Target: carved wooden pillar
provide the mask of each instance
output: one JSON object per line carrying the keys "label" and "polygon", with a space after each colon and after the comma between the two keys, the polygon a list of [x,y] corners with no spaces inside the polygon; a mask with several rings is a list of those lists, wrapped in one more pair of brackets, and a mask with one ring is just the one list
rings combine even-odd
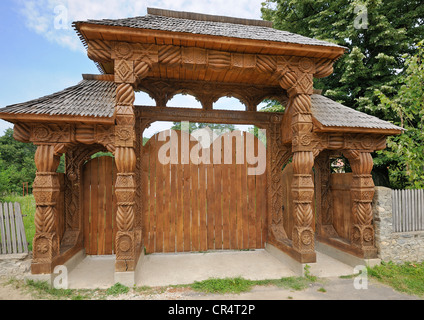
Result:
{"label": "carved wooden pillar", "polygon": [[115,130],[115,159],[117,170],[117,179],[115,187],[115,191],[117,202],[117,213],[116,217],[117,231],[115,242],[116,260],[115,270],[119,272],[134,271],[140,254],[142,241],[141,228],[136,222],[140,220],[136,215],[136,186],[136,165],[137,167],[135,120],[134,106],[135,96],[134,89],[135,83],[147,77],[153,63],[158,63],[158,48],[154,45],[138,45],[122,42],[117,42],[112,45],[113,50],[111,56],[115,61],[115,81],[118,85],[116,97]]}
{"label": "carved wooden pillar", "polygon": [[294,226],[292,232],[292,243],[293,249],[298,253],[298,259],[302,262],[316,262],[314,231],[314,225],[315,221],[314,212],[314,185],[312,173],[312,168],[314,164],[314,159],[313,136],[312,132],[313,128],[311,109],[311,96],[313,93],[313,75],[315,71],[315,66],[313,60],[306,58],[301,58],[297,60],[289,61],[282,58],[277,69],[282,75],[280,79],[280,85],[287,90],[290,99],[288,109],[291,115],[293,166],[294,173],[292,187],[292,194],[294,206]]}
{"label": "carved wooden pillar", "polygon": [[53,272],[53,260],[59,253],[59,241],[57,231],[56,218],[57,214],[57,202],[60,192],[59,176],[56,172],[60,161],[60,156],[56,154],[54,145],[39,145],[35,155],[35,162],[37,169],[36,177],[33,186],[33,192],[36,204],[35,223],[36,231],[33,243],[33,257],[32,272],[35,274],[48,274]]}
{"label": "carved wooden pillar", "polygon": [[352,150],[344,152],[344,154],[349,160],[353,173],[353,177],[351,190],[352,208],[352,213],[354,218],[354,222],[351,231],[351,242],[354,247],[358,248],[365,258],[376,258],[377,254],[377,249],[375,245],[375,234],[373,224],[372,202],[375,192],[374,188],[375,186],[372,177],[371,172],[373,168],[373,160],[371,153]]}
{"label": "carved wooden pillar", "polygon": [[137,257],[136,247],[140,239],[136,239],[135,226],[135,180],[136,159],[134,139],[135,141],[135,117],[133,108],[133,104],[135,99],[133,87],[129,84],[122,83],[118,85],[117,92],[116,121],[115,134],[116,138],[115,143],[115,160],[118,174],[115,187],[115,191],[117,202],[117,210],[116,221],[117,225],[116,244],[115,248],[116,254],[116,271],[120,272],[127,271],[134,271]]}

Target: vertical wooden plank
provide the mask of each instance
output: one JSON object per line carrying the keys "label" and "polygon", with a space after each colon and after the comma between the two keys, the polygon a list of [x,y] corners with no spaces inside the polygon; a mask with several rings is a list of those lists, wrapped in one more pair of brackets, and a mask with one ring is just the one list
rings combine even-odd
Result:
{"label": "vertical wooden plank", "polygon": [[231,153],[230,174],[230,186],[231,184],[230,191],[230,245],[233,250],[238,248],[237,243],[237,192],[237,175],[236,152],[236,144],[233,137],[232,140],[226,140],[229,149]]}
{"label": "vertical wooden plank", "polygon": [[17,249],[17,253],[21,253],[23,252],[22,233],[21,223],[22,215],[21,217],[20,207],[19,203],[16,202],[13,204],[14,208],[15,223],[16,233],[16,239]]}
{"label": "vertical wooden plank", "polygon": [[421,223],[421,231],[424,231],[424,190],[422,190],[424,189],[420,190],[420,203],[421,207],[420,211]]}
{"label": "vertical wooden plank", "polygon": [[[268,198],[267,189],[267,170],[271,169],[266,167],[264,172],[260,175],[256,175],[256,196],[257,226],[257,234],[256,238],[257,248],[264,248],[265,246],[267,231],[267,196]],[[267,151],[266,147],[262,141],[258,139],[258,154],[266,165],[267,161]]]}
{"label": "vertical wooden plank", "polygon": [[12,253],[17,253],[16,233],[15,222],[15,215],[13,205],[14,204],[10,203],[8,204],[9,208],[9,218],[10,224],[11,236],[10,240],[12,244]]}
{"label": "vertical wooden plank", "polygon": [[[257,230],[257,246],[260,248],[264,248],[265,246],[267,231],[267,176],[268,178],[266,171],[262,175],[255,177],[260,180],[257,184],[257,201],[256,203],[258,214],[260,218],[260,225],[257,220],[258,225]],[[270,168],[266,168],[266,170],[270,170]]]}
{"label": "vertical wooden plank", "polygon": [[83,217],[84,229],[83,227],[84,246],[86,250],[86,254],[89,255],[91,254],[90,249],[90,223],[91,201],[91,161],[83,165],[83,173],[82,190],[81,194],[83,199],[82,203],[84,204],[82,209],[83,213]]}
{"label": "vertical wooden plank", "polygon": [[[177,249],[176,244],[176,231],[177,223],[176,219],[178,211],[177,206],[178,192],[177,188],[178,178],[177,174],[178,168],[178,164],[174,163],[171,166],[171,173],[170,200],[171,204],[170,215],[171,213],[170,220],[170,231],[169,244],[171,252],[176,252]],[[178,145],[174,146],[176,148],[178,153]]]}
{"label": "vertical wooden plank", "polygon": [[227,250],[231,248],[230,243],[230,201],[231,183],[230,171],[231,165],[225,163],[225,158],[228,157],[229,149],[225,147],[225,140],[223,136],[220,137],[221,144],[222,156],[221,161],[222,173],[222,193],[223,191],[222,200],[222,205],[223,209],[222,213],[223,217],[223,249]]}
{"label": "vertical wooden plank", "polygon": [[[176,227],[177,205],[177,181],[178,159],[174,159],[171,157],[170,172],[170,196],[169,200],[170,202],[170,221],[169,240],[169,244],[168,244],[170,252],[176,252]],[[178,156],[179,148],[179,143],[178,136],[174,136],[175,141],[172,139],[171,149],[171,156],[174,152]],[[173,132],[170,134],[174,135],[177,133]]]}
{"label": "vertical wooden plank", "polygon": [[396,232],[397,232],[397,197],[396,190],[392,190],[392,210],[392,215],[393,231]]}
{"label": "vertical wooden plank", "polygon": [[149,140],[149,186],[150,189],[149,194],[149,228],[147,250],[148,253],[155,253],[155,239],[156,217],[156,210],[157,206],[156,193],[156,160],[157,156],[156,141],[156,135]]}
{"label": "vertical wooden plank", "polygon": [[417,190],[411,190],[412,206],[412,217],[413,222],[412,227],[413,230],[411,231],[416,231],[417,229],[417,199],[416,194],[417,196]]}
{"label": "vertical wooden plank", "polygon": [[[247,199],[247,204],[249,220],[249,236],[248,249],[256,249],[256,226],[260,227],[260,223],[258,223],[258,219],[256,210],[255,206],[256,198],[256,168],[253,172],[253,166],[248,164],[247,157],[249,154],[249,150],[253,149],[253,156],[257,156],[258,152],[258,140],[255,136],[252,141],[252,139],[248,140],[253,142],[254,146],[249,146],[247,139],[245,143],[246,157],[245,162],[246,160],[247,173],[247,188],[248,192]],[[251,133],[246,133],[246,137],[249,134]],[[250,170],[250,175],[248,174]]]}
{"label": "vertical wooden plank", "polygon": [[420,231],[424,231],[424,190],[419,190],[419,197],[420,201],[419,204],[419,208],[420,226]]}
{"label": "vertical wooden plank", "polygon": [[211,154],[210,163],[206,165],[206,166],[207,200],[207,246],[208,250],[213,250],[215,246],[215,241],[214,228],[215,230],[214,221],[215,216],[214,207],[214,183],[213,160]]}
{"label": "vertical wooden plank", "polygon": [[223,231],[222,208],[222,166],[220,162],[222,153],[220,141],[216,141],[216,142],[212,144],[211,151],[213,167],[214,177],[214,187],[213,208],[214,212],[215,232],[215,250],[222,250],[223,246],[222,241],[223,237],[222,233]]}
{"label": "vertical wooden plank", "polygon": [[193,141],[190,148],[191,152],[190,170],[191,180],[191,196],[192,218],[192,251],[197,252],[195,251],[200,251],[199,222],[198,193],[199,186],[198,161],[199,148],[200,149],[198,141]]}
{"label": "vertical wooden plank", "polygon": [[242,249],[249,249],[249,222],[248,199],[248,180],[247,169],[246,148],[247,132],[241,132],[242,138],[242,148],[241,152],[243,152],[243,157],[244,161],[241,165],[241,196],[242,214],[243,226],[242,224],[243,234],[243,242]]}
{"label": "vertical wooden plank", "polygon": [[90,224],[90,254],[95,255],[97,254],[98,244],[98,197],[98,158],[96,158],[91,160],[92,165],[91,168],[91,217]]}
{"label": "vertical wooden plank", "polygon": [[23,219],[21,208],[19,204],[18,205],[19,217],[19,221],[21,233],[22,243],[23,248],[22,248],[24,253],[28,253],[28,241],[26,237],[25,228],[24,224]]}
{"label": "vertical wooden plank", "polygon": [[6,251],[6,246],[5,227],[5,220],[3,210],[3,205],[0,201],[0,233],[1,239],[0,237],[1,243],[0,250],[0,254],[6,254],[7,250]]}
{"label": "vertical wooden plank", "polygon": [[164,252],[172,252],[170,242],[170,207],[171,189],[171,185],[170,181],[171,177],[170,169],[171,171],[170,163],[165,163],[167,164],[163,164],[164,176],[164,181],[163,204],[163,211],[164,223],[163,227],[164,239]]}
{"label": "vertical wooden plank", "polygon": [[11,236],[10,229],[9,214],[8,203],[4,203],[4,214],[5,218],[6,240],[7,253],[11,254],[12,252]]}
{"label": "vertical wooden plank", "polygon": [[106,185],[105,186],[106,164],[106,157],[100,157],[98,164],[99,164],[98,171],[99,182],[98,189],[98,203],[97,201],[98,207],[97,206],[98,214],[98,250],[97,255],[105,255],[105,233],[106,221],[105,223],[106,215],[105,205],[106,203],[106,195],[105,191]]}
{"label": "vertical wooden plank", "polygon": [[396,195],[396,199],[397,203],[396,202],[397,220],[397,232],[401,232],[402,228],[403,215],[402,214],[402,201],[401,194],[400,190],[395,190]]}
{"label": "vertical wooden plank", "polygon": [[407,217],[405,195],[405,190],[401,190],[401,194],[402,216],[402,228],[401,232],[405,232],[407,229]]}
{"label": "vertical wooden plank", "polygon": [[[176,172],[177,176],[176,178],[177,186],[177,205],[176,226],[176,230],[177,252],[184,252],[184,208],[183,204],[184,178],[184,171],[183,173],[184,168],[182,164],[183,153],[183,149],[181,143],[179,146],[179,153],[178,151],[179,156],[177,168]],[[182,143],[182,132],[178,130],[179,141]]]}
{"label": "vertical wooden plank", "polygon": [[184,236],[184,252],[191,252],[191,201],[190,190],[191,186],[190,175],[190,158],[189,149],[190,148],[186,149],[186,143],[189,148],[190,144],[190,134],[187,132],[182,132],[182,150],[181,154],[184,159],[182,160],[183,174],[183,214]]}
{"label": "vertical wooden plank", "polygon": [[408,232],[412,231],[412,210],[411,201],[412,203],[411,194],[411,190],[406,190],[406,194],[407,196],[406,201],[407,207],[408,221],[408,225],[407,230]]}
{"label": "vertical wooden plank", "polygon": [[199,187],[198,192],[199,200],[198,204],[199,208],[199,225],[200,251],[207,251],[207,218],[206,195],[207,191],[206,184],[206,167],[204,163],[200,162],[198,166],[199,176]]}
{"label": "vertical wooden plank", "polygon": [[[164,179],[164,167],[162,164],[163,160],[156,156],[156,192],[157,196],[156,211],[156,245],[155,252],[161,253],[164,252],[163,234],[164,228],[163,229],[164,223]],[[157,151],[165,143],[157,140]]]}
{"label": "vertical wooden plank", "polygon": [[104,255],[111,255],[113,252],[113,226],[112,201],[113,197],[112,193],[113,187],[112,189],[113,177],[113,157],[106,157],[105,166],[105,179],[104,183],[105,185],[105,199],[107,204],[105,206],[105,238]]}
{"label": "vertical wooden plank", "polygon": [[[243,249],[243,223],[244,223],[243,219],[244,217],[242,195],[242,185],[244,184],[244,180],[242,179],[243,175],[243,164],[237,163],[237,156],[236,159],[236,166],[237,170],[236,175],[236,188],[237,210],[237,249]],[[236,145],[233,151],[233,153],[235,149],[236,157],[242,150],[241,145],[238,139]],[[237,133],[240,137],[243,133],[239,131]]]}

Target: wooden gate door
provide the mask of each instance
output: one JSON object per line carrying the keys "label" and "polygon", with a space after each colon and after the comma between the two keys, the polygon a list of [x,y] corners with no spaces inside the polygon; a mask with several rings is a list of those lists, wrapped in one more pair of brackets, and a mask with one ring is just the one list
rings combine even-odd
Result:
{"label": "wooden gate door", "polygon": [[114,192],[114,187],[116,179],[116,169],[113,157],[106,156],[92,159],[83,165],[83,183],[82,192],[83,196],[84,232],[84,243],[87,255],[112,255],[114,252],[115,226],[115,216],[116,208]]}
{"label": "wooden gate door", "polygon": [[[235,132],[217,138],[209,148],[200,145],[198,141],[187,133],[172,130],[175,138],[159,139],[160,134],[152,137],[144,147],[144,155],[142,163],[143,191],[142,209],[144,242],[148,253],[163,252],[195,252],[211,250],[246,249],[263,248],[266,240],[266,209],[267,205],[266,182],[266,172],[259,172],[259,167],[248,164],[246,160],[246,138],[249,133]],[[255,155],[261,154],[266,156],[265,146],[253,135]],[[166,163],[160,160],[164,145],[169,143],[167,156],[177,161]],[[236,142],[239,137],[244,144],[244,149],[236,148]],[[243,152],[244,161],[237,161],[237,157]],[[258,171],[253,175],[249,168],[254,168]]]}

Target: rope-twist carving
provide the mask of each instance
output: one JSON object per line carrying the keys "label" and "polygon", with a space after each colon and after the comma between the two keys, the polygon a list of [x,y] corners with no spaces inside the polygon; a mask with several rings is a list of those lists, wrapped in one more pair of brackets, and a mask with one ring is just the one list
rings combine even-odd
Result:
{"label": "rope-twist carving", "polygon": [[133,87],[129,84],[121,84],[117,86],[116,96],[116,100],[118,105],[133,105],[135,100],[135,95]]}

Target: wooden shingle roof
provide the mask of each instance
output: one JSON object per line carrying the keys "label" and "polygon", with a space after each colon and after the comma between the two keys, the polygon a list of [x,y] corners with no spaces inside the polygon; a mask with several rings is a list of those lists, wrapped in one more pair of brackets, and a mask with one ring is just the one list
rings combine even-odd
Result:
{"label": "wooden shingle roof", "polygon": [[77,116],[90,117],[113,117],[114,113],[116,92],[116,84],[112,81],[88,80],[85,79],[76,85],[65,89],[56,93],[23,103],[16,104],[0,109],[0,113],[12,114],[55,115]]}
{"label": "wooden shingle roof", "polygon": [[85,40],[79,32],[78,25],[82,23],[105,26],[120,27],[125,27],[135,29],[143,29],[172,32],[184,33],[202,35],[265,41],[284,43],[298,44],[308,46],[319,46],[344,48],[336,44],[306,37],[285,31],[273,29],[271,22],[260,20],[253,20],[201,14],[148,8],[148,14],[145,16],[134,17],[122,19],[111,19],[78,21],[74,22],[73,25],[84,44]]}
{"label": "wooden shingle roof", "polygon": [[345,106],[322,95],[314,94],[312,97],[312,103],[311,112],[314,117],[323,127],[358,128],[384,130],[397,130],[402,131],[403,129],[391,123],[378,118]]}

